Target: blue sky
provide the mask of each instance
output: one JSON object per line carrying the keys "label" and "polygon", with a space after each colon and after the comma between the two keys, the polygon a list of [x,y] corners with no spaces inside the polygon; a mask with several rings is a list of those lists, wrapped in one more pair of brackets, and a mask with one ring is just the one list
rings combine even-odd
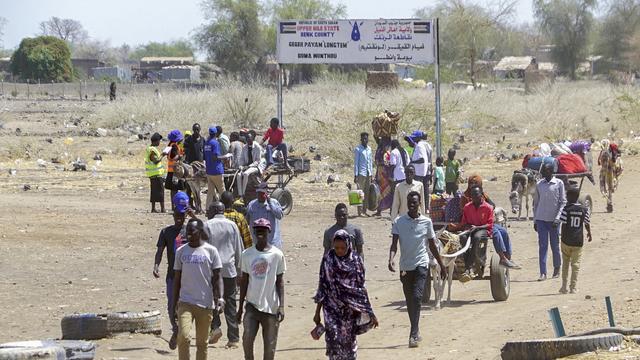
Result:
{"label": "blue sky", "polygon": [[[0,0],[0,16],[8,20],[3,41],[5,48],[16,48],[22,38],[38,34],[38,23],[54,16],[79,20],[93,39],[110,40],[112,45],[128,44],[134,45],[151,41],[164,41],[189,37],[193,30],[204,22],[200,6],[200,0],[111,0],[107,1],[85,0]],[[404,18],[411,17],[413,10],[434,4],[435,0],[410,0],[380,1],[364,0],[341,0],[346,5],[349,18]],[[532,21],[531,0],[518,0],[516,20],[519,23]]]}

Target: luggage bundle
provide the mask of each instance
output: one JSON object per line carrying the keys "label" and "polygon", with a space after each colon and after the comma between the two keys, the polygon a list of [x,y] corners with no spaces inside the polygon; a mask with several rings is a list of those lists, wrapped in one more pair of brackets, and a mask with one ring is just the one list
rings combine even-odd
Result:
{"label": "luggage bundle", "polygon": [[392,112],[388,110],[383,110],[385,111],[375,116],[372,122],[373,133],[375,137],[391,137],[397,135],[398,131],[399,123],[401,116],[398,112]]}
{"label": "luggage bundle", "polygon": [[523,168],[540,171],[545,164],[551,164],[555,173],[564,174],[572,174],[585,173],[590,171],[591,159],[590,149],[592,144],[587,141],[580,140],[570,143],[556,143],[551,145],[544,143],[531,154],[525,156],[522,165]]}

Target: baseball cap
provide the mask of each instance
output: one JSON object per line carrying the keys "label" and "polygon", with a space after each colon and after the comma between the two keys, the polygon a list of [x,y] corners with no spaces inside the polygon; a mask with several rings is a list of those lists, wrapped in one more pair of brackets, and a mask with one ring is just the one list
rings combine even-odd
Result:
{"label": "baseball cap", "polygon": [[256,188],[256,192],[259,192],[268,193],[268,187],[266,182],[261,182]]}
{"label": "baseball cap", "polygon": [[217,134],[217,130],[216,126],[210,126],[208,130],[210,135],[215,135]]}
{"label": "baseball cap", "polygon": [[150,139],[152,140],[150,141],[157,141],[162,140],[163,136],[158,133],[157,132],[153,134]]}
{"label": "baseball cap", "polygon": [[175,195],[173,199],[175,206],[176,211],[182,214],[186,213],[188,211],[189,207],[189,198],[187,194],[181,191],[178,191]]}
{"label": "baseball cap", "polygon": [[420,139],[424,137],[424,132],[419,130],[412,131],[411,138],[416,139]]}
{"label": "baseball cap", "polygon": [[255,228],[267,228],[270,232],[271,230],[271,225],[270,221],[264,218],[261,218],[254,221],[252,227]]}

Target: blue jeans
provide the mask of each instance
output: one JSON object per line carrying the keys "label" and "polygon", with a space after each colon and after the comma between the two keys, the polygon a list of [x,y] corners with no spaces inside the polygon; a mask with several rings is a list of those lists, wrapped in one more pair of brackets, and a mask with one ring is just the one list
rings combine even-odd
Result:
{"label": "blue jeans", "polygon": [[540,275],[546,275],[546,261],[549,243],[550,243],[552,252],[554,271],[560,270],[561,262],[561,255],[559,245],[559,227],[553,227],[553,222],[537,220],[535,221],[537,228],[539,247],[539,257]]}
{"label": "blue jeans", "polygon": [[507,230],[502,226],[494,223],[493,227],[492,234],[494,249],[498,252],[503,252],[508,258],[512,253],[512,248],[509,236]]}
{"label": "blue jeans", "polygon": [[173,302],[173,283],[174,279],[166,277],[166,285],[167,305],[167,309],[170,322],[172,327],[172,332],[177,333],[178,331],[178,325],[176,321],[176,317],[171,306]]}
{"label": "blue jeans", "polygon": [[274,149],[276,150],[280,150],[282,152],[284,163],[287,164],[288,155],[288,151],[287,146],[284,142],[280,144],[275,146],[271,145],[267,145],[266,148],[266,157],[267,165],[269,165],[273,164],[273,157],[272,157]]}

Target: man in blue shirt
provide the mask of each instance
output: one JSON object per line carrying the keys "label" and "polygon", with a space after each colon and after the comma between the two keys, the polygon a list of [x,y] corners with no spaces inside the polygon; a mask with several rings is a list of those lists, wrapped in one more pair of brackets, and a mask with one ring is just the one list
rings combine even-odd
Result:
{"label": "man in blue shirt", "polygon": [[216,137],[217,129],[214,125],[209,128],[209,137],[204,146],[204,155],[206,167],[208,191],[207,196],[206,207],[207,209],[214,200],[218,200],[220,194],[225,191],[225,187],[223,179],[224,167],[222,160],[229,157],[229,154],[221,155],[221,147]]}
{"label": "man in blue shirt", "polygon": [[559,228],[561,212],[567,203],[564,184],[561,180],[554,177],[552,164],[544,164],[541,170],[543,178],[537,183],[535,193],[533,198],[534,210],[534,230],[538,233],[539,247],[539,256],[540,276],[538,281],[546,280],[546,261],[548,248],[550,242],[552,253],[554,270],[553,274],[553,278],[557,278],[560,274],[561,258],[559,243]]}
{"label": "man in blue shirt", "polygon": [[[282,241],[280,231],[280,221],[283,217],[283,211],[281,206],[278,201],[269,197],[267,185],[266,183],[260,183],[257,188],[257,194],[258,198],[250,202],[247,206],[247,220],[250,224],[259,219],[267,219],[271,225],[271,231],[268,236],[268,243],[282,250]],[[255,231],[252,227],[251,231],[254,245],[257,241]]]}
{"label": "man in blue shirt", "polygon": [[361,143],[354,149],[354,183],[357,184],[358,188],[364,192],[365,196],[362,206],[358,207],[358,215],[367,215],[366,211],[367,209],[369,188],[373,174],[373,163],[372,150],[368,145],[369,137],[368,133],[364,132],[360,134]]}
{"label": "man in blue shirt", "polygon": [[388,267],[391,272],[396,272],[395,257],[400,244],[400,277],[403,287],[410,323],[409,348],[417,347],[422,339],[419,332],[419,325],[422,296],[428,276],[429,260],[429,254],[427,250],[427,242],[431,254],[435,255],[435,259],[440,266],[442,279],[446,276],[446,269],[443,264],[436,245],[436,236],[430,219],[420,212],[422,194],[412,190],[407,196],[408,212],[396,218],[392,226],[392,243],[390,247]]}

